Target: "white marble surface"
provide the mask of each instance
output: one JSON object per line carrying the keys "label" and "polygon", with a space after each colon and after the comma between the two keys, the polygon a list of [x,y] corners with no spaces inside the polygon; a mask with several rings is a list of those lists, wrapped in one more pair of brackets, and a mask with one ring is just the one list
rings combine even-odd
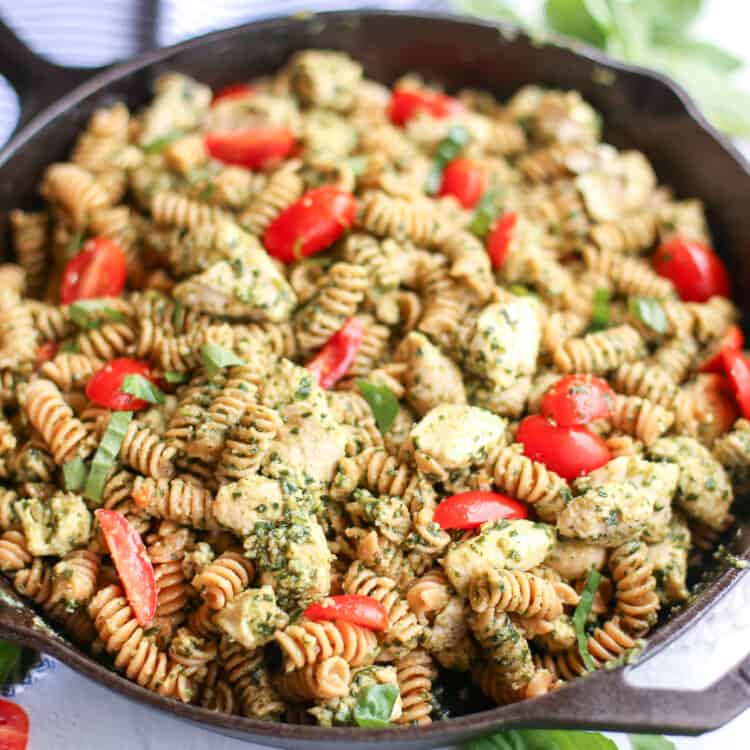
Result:
{"label": "white marble surface", "polygon": [[[78,750],[83,747],[101,750],[149,750],[178,748],[182,750],[236,750],[259,747],[222,737],[153,712],[125,700],[88,681],[58,663],[34,676],[32,684],[18,689],[15,699],[26,708],[31,718],[30,750]],[[700,689],[711,683],[747,652],[750,629],[750,578],[749,574],[700,625],[657,657],[632,671],[633,682],[652,686]],[[254,14],[268,15],[300,8],[319,7],[324,3],[289,0],[270,2],[266,0],[212,0],[210,14],[201,0],[164,0],[158,22],[158,39],[167,44],[203,31],[241,21]],[[711,0],[698,26],[706,37],[726,45],[750,61],[747,37],[748,6],[744,0]],[[750,711],[721,729],[699,738],[672,738],[679,750],[741,750],[750,747]],[[37,1],[0,0],[0,10],[7,20],[21,25],[34,15],[39,23],[49,2]],[[87,56],[87,64],[98,64],[130,50],[124,38],[114,47],[94,46]],[[414,2],[353,3],[342,0],[328,0],[326,6],[343,8],[359,4],[401,7],[419,4]],[[74,41],[62,46],[57,59],[67,63],[81,45]],[[128,7],[128,0],[101,0],[98,7]],[[87,22],[98,23],[94,5],[82,2],[90,11]],[[622,749],[630,747],[623,735],[611,735]],[[59,34],[76,34],[77,29],[61,25]],[[742,78],[746,87],[750,88],[750,66]],[[4,141],[2,109],[0,105],[0,142]],[[44,34],[37,32],[36,44],[44,48]],[[421,5],[439,6],[441,0],[428,0]],[[0,101],[4,89],[0,79]]]}

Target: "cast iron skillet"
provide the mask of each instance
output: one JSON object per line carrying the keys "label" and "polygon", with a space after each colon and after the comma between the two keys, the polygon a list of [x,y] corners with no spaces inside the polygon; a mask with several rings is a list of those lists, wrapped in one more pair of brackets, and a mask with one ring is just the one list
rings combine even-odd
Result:
{"label": "cast iron skillet", "polygon": [[[34,206],[41,172],[48,163],[65,158],[94,108],[120,99],[136,110],[148,100],[155,76],[175,69],[216,86],[277,70],[295,50],[311,47],[342,49],[363,61],[368,75],[389,83],[406,70],[415,70],[454,89],[463,86],[483,87],[505,97],[523,84],[533,83],[579,90],[604,116],[607,141],[640,149],[652,160],[662,180],[674,186],[680,195],[700,197],[706,202],[720,252],[732,271],[736,297],[750,302],[750,265],[747,261],[750,226],[747,198],[750,194],[750,172],[742,157],[705,122],[679,88],[653,73],[615,63],[588,48],[575,51],[561,44],[541,46],[511,29],[447,17],[370,12],[344,12],[260,22],[208,35],[167,49],[157,50],[103,72],[73,71],[50,64],[31,53],[4,27],[0,27],[0,68],[22,97],[22,128],[0,155],[0,234],[7,234],[7,209]],[[0,580],[0,635],[49,653],[86,676],[127,697],[227,735],[272,746],[307,749],[335,745],[370,749],[385,741],[393,749],[441,746],[503,727],[519,726],[593,728],[697,734],[720,726],[750,706],[750,655],[713,685],[701,692],[633,688],[624,680],[628,668],[601,671],[542,698],[417,727],[393,730],[329,729],[261,722],[217,713],[161,698],[112,672],[56,634]],[[718,561],[711,570],[698,598],[655,632],[642,658],[649,658],[697,622],[740,578],[738,569]],[[727,545],[740,558],[750,559],[750,522],[741,519]]]}

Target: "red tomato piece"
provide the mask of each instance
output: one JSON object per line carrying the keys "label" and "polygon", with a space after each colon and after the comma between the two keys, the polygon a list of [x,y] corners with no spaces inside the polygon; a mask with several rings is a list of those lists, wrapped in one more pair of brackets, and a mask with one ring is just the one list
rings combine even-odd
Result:
{"label": "red tomato piece", "polygon": [[121,388],[126,375],[138,374],[156,384],[157,382],[148,363],[142,361],[125,358],[114,359],[93,375],[86,387],[86,394],[90,400],[102,406],[119,411],[134,411],[143,409],[151,406],[147,401],[137,398],[131,394],[122,392]]}
{"label": "red tomato piece", "polygon": [[237,83],[227,85],[216,92],[213,97],[211,105],[212,107],[223,101],[227,101],[246,98],[254,94],[256,90],[255,86],[245,83]]}
{"label": "red tomato piece", "polygon": [[204,140],[206,148],[212,157],[224,163],[241,166],[251,169],[262,169],[283,160],[293,151],[295,144],[294,136],[289,129],[281,127],[257,127],[245,130],[206,133]]}
{"label": "red tomato piece", "polygon": [[59,343],[55,341],[48,341],[38,347],[34,365],[34,369],[36,370],[40,368],[42,364],[54,358],[59,350]]}
{"label": "red tomato piece", "polygon": [[396,88],[392,94],[389,107],[389,117],[394,124],[402,126],[409,120],[420,112],[426,112],[435,118],[442,119],[451,115],[460,113],[464,111],[464,107],[457,99],[438,92],[423,90],[402,89]]}
{"label": "red tomato piece", "polygon": [[743,417],[750,420],[750,359],[740,351],[736,351],[725,349],[722,353],[722,358],[725,371]]}
{"label": "red tomato piece", "polygon": [[157,590],[154,571],[140,534],[133,528],[125,517],[117,511],[105,509],[96,509],[95,515],[100,526],[119,578],[122,583],[127,598],[139,625],[145,627],[155,616],[157,605]]}
{"label": "red tomato piece", "polygon": [[708,373],[722,373],[724,369],[722,354],[724,350],[738,351],[741,350],[744,343],[744,337],[741,328],[737,325],[732,324],[726,332],[710,351],[704,361],[699,367],[699,372]]}
{"label": "red tomato piece", "polygon": [[324,388],[329,389],[344,376],[354,360],[362,343],[364,329],[361,320],[351,316],[337,332],[332,335],[319,352],[304,366],[313,373],[317,383]]}
{"label": "red tomato piece", "polygon": [[702,441],[710,443],[730,429],[739,416],[739,412],[733,390],[728,379],[723,375],[712,373],[707,373],[699,375],[684,386],[686,394],[692,398],[696,407],[694,412],[698,418],[698,433]]}
{"label": "red tomato piece", "polygon": [[516,441],[523,444],[525,455],[533,460],[543,463],[547,468],[567,480],[571,480],[605,465],[612,457],[604,440],[584,426],[564,427],[557,426],[541,415],[533,415],[525,418],[520,424],[516,436]]}
{"label": "red tomato piece", "polygon": [[127,276],[127,267],[125,253],[118,244],[105,237],[96,237],[87,241],[80,252],[68,262],[63,272],[61,287],[61,300],[63,304],[71,304],[77,300],[111,296],[118,296],[124,289]]}
{"label": "red tomato piece", "polygon": [[374,631],[382,631],[388,627],[388,615],[382,604],[372,597],[359,595],[336,595],[308,606],[303,615],[310,620],[316,621],[329,620],[343,620],[356,624]]}
{"label": "red tomato piece", "polygon": [[722,261],[711,248],[697,242],[676,237],[658,247],[653,259],[654,268],[658,274],[671,280],[683,301],[704,302],[714,295],[730,296],[730,283],[727,271]]}
{"label": "red tomato piece", "polygon": [[29,717],[22,707],[8,700],[0,699],[0,750],[26,750],[29,732]]}
{"label": "red tomato piece", "polygon": [[468,491],[445,498],[434,511],[434,520],[444,529],[471,529],[480,526],[485,522],[506,519],[520,519],[527,518],[528,514],[526,506],[522,503],[508,496],[489,491]]}
{"label": "red tomato piece", "polygon": [[493,268],[497,269],[501,267],[507,258],[509,246],[517,220],[517,214],[513,212],[501,215],[488,234],[486,241],[486,248],[492,264]]}
{"label": "red tomato piece", "polygon": [[541,403],[541,411],[543,415],[554,422],[557,426],[566,427],[587,424],[597,419],[609,417],[615,398],[615,393],[605,380],[589,374],[576,374],[563,377],[546,392]]}
{"label": "red tomato piece", "polygon": [[283,211],[266,229],[263,238],[264,246],[270,255],[285,263],[292,263],[303,257],[314,255],[324,250],[341,237],[345,230],[352,226],[356,217],[356,201],[350,193],[331,186],[325,186],[310,190],[297,201]]}
{"label": "red tomato piece", "polygon": [[444,169],[439,194],[440,196],[450,195],[456,198],[463,207],[469,209],[474,207],[479,201],[486,188],[486,176],[481,164],[472,159],[460,157],[450,162]]}

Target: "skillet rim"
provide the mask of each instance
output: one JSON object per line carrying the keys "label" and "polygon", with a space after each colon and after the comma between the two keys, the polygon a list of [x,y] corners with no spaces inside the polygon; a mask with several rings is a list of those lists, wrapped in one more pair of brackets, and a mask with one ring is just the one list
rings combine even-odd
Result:
{"label": "skillet rim", "polygon": [[[327,728],[269,722],[223,714],[162,697],[117,674],[58,635],[44,635],[40,626],[23,636],[27,643],[50,653],[85,676],[124,696],[203,726],[255,735],[258,739],[276,737],[310,743],[358,740],[357,744],[389,739],[399,744],[432,738],[439,741],[441,735],[464,736],[489,731],[507,719],[516,726],[524,722],[522,710],[519,715],[518,707],[532,703],[540,710],[555,694],[445,720],[421,727],[399,727],[395,729],[365,730],[353,727]],[[175,55],[192,51],[218,40],[228,41],[249,31],[278,30],[294,24],[336,22],[358,23],[375,18],[408,18],[414,21],[437,22],[466,27],[469,32],[481,29],[493,31],[538,46],[539,41],[508,23],[496,23],[449,13],[425,13],[382,10],[350,10],[315,13],[303,18],[292,16],[269,18],[216,31],[170,46],[150,51],[95,75],[47,107],[16,133],[0,152],[0,169],[36,135],[90,96],[102,92],[121,79],[165,62]],[[675,96],[691,121],[707,134],[738,166],[750,182],[750,164],[734,145],[708,122],[685,90],[671,79],[653,70],[616,61],[596,48],[572,42],[556,35],[544,36],[543,44],[553,46],[615,72],[655,81]],[[743,572],[731,567],[721,571],[714,567],[709,570],[716,577],[700,594],[694,604],[672,617],[658,629],[644,650],[640,664],[652,657],[702,619],[740,579]],[[600,671],[585,679],[585,690],[590,693],[600,681],[622,679],[624,668],[611,673]],[[583,689],[584,680],[576,680],[557,695]],[[23,604],[23,610],[34,618],[39,617],[31,605]],[[743,556],[750,558],[750,549]]]}

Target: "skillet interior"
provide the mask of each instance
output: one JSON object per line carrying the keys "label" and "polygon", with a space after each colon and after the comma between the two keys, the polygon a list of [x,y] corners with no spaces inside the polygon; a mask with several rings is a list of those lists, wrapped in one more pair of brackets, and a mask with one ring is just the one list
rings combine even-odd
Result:
{"label": "skillet interior", "polygon": [[[657,169],[660,180],[674,186],[678,194],[697,196],[705,200],[718,248],[731,270],[737,302],[744,308],[750,304],[750,265],[746,260],[750,223],[744,196],[750,192],[750,177],[743,159],[708,127],[679,91],[658,76],[611,63],[587,49],[583,55],[561,46],[539,46],[523,35],[503,35],[493,26],[445,18],[376,13],[336,13],[303,19],[279,19],[220,32],[169,49],[156,51],[96,77],[42,113],[0,155],[0,233],[7,239],[7,210],[13,207],[33,208],[40,176],[48,163],[65,157],[94,108],[120,99],[136,110],[148,100],[153,79],[167,70],[178,70],[214,86],[245,79],[279,68],[294,51],[311,46],[346,50],[363,62],[368,76],[388,83],[407,70],[416,70],[451,89],[475,85],[505,97],[525,83],[577,89],[604,115],[606,141],[643,150]],[[543,699],[475,714],[422,728],[400,729],[387,735],[391,747],[429,747],[488,731],[501,723],[644,729],[658,727],[694,733],[729,719],[742,707],[704,703],[700,712],[688,705],[684,697],[670,708],[667,691],[627,691],[620,672],[597,674]],[[126,681],[33,624],[30,612],[6,608],[0,608],[0,634],[7,633],[56,655],[86,675],[118,691],[166,711],[243,738],[284,747],[318,747],[336,740],[351,746],[375,746],[384,732],[275,725],[215,713],[163,699]],[[656,632],[645,655],[652,655],[696,621],[738,578],[738,571],[718,563],[711,571],[710,583],[697,601]],[[740,556],[750,557],[750,525],[741,520],[730,548]],[[605,86],[596,72],[604,67],[615,72],[614,83]],[[736,704],[743,698],[750,702],[746,685],[733,683]]]}

